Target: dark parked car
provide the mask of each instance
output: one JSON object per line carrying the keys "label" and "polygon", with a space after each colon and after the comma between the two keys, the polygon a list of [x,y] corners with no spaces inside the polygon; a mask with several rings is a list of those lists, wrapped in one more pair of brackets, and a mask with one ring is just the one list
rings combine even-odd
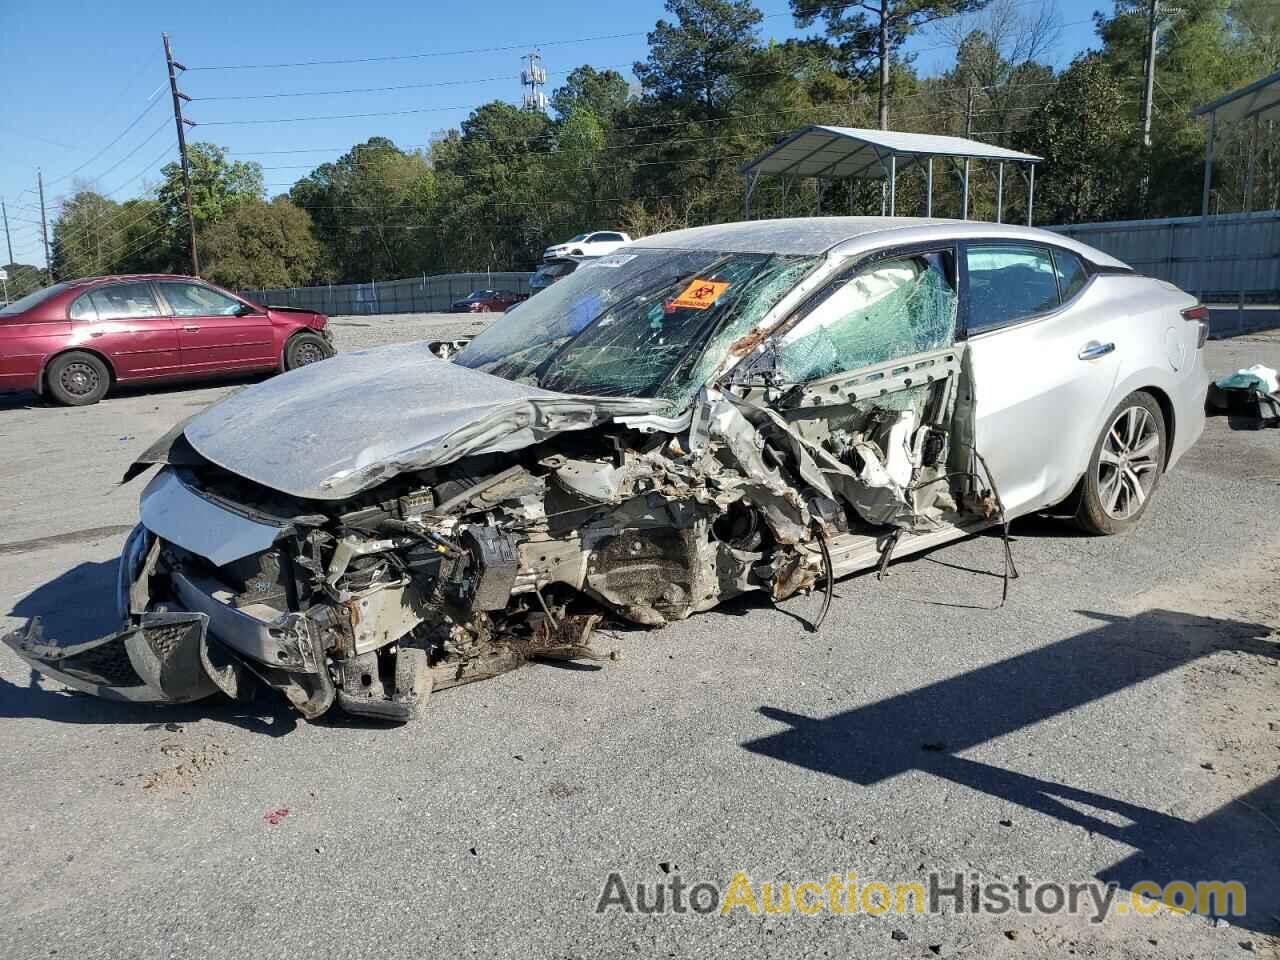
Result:
{"label": "dark parked car", "polygon": [[504,312],[528,297],[504,291],[487,290],[475,290],[465,298],[452,303],[450,312],[457,313],[486,312]]}
{"label": "dark parked car", "polygon": [[530,280],[531,295],[547,288],[557,281],[570,275],[583,264],[597,258],[593,257],[573,257],[567,256],[546,261],[538,266],[536,272]]}
{"label": "dark parked car", "polygon": [[32,389],[71,406],[98,403],[115,384],[190,378],[229,373],[294,369],[328,357],[334,353],[325,315],[308,310],[261,306],[197,278],[168,275],[135,275],[90,278],[61,282],[31,294],[0,310],[0,390]]}

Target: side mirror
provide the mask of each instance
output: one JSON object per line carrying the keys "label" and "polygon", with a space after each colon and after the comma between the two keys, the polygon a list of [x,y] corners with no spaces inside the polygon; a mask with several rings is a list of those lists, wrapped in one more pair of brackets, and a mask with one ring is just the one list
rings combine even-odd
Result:
{"label": "side mirror", "polygon": [[258,312],[254,307],[242,303],[236,308],[235,315],[241,317],[249,315]]}

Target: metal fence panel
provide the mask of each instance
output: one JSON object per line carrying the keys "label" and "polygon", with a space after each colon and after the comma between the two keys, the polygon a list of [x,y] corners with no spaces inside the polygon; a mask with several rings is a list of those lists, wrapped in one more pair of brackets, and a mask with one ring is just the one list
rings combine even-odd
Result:
{"label": "metal fence panel", "polygon": [[[1167,280],[1207,301],[1225,302],[1280,303],[1280,210],[1256,213],[1050,226],[1046,227],[1111,254],[1147,275]],[[528,295],[531,272],[477,272],[449,274],[356,284],[241,291],[246,298],[268,305],[294,306],[334,315],[407,313],[448,311],[450,304],[477,289],[491,289]]]}
{"label": "metal fence panel", "polygon": [[355,284],[249,290],[240,291],[241,295],[252,301],[268,306],[286,306],[312,310],[332,315],[446,312],[452,303],[480,288],[528,295],[531,272],[478,272],[439,275]]}
{"label": "metal fence panel", "polygon": [[1067,235],[1117,257],[1147,275],[1167,280],[1207,301],[1280,303],[1280,211],[1267,211],[1258,213],[1218,215],[1207,218],[1193,217],[1052,226],[1047,229]]}

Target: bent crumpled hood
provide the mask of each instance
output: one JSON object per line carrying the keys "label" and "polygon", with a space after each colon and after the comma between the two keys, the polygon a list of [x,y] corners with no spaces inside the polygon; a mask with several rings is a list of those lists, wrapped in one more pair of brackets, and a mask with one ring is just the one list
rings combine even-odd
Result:
{"label": "bent crumpled hood", "polygon": [[618,415],[637,415],[664,411],[666,403],[650,399],[579,397],[515,383],[433,357],[424,341],[342,354],[236,392],[192,418],[184,430],[187,439],[199,454],[221,467],[272,489],[308,499],[341,500],[402,472],[441,465],[467,456],[520,449],[562,432],[589,428]]}

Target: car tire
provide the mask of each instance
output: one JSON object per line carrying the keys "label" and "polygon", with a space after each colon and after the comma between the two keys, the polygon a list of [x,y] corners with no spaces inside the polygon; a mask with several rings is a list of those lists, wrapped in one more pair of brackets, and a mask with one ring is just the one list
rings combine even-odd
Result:
{"label": "car tire", "polygon": [[304,332],[294,335],[288,342],[285,349],[284,366],[285,371],[297,369],[333,356],[333,350],[325,339],[317,334]]}
{"label": "car tire", "polygon": [[96,404],[106,396],[111,384],[111,375],[106,363],[94,354],[81,351],[72,351],[56,357],[48,366],[45,376],[45,389],[56,401],[64,405],[77,406]]}
{"label": "car tire", "polygon": [[1091,534],[1108,536],[1126,532],[1139,522],[1157,488],[1164,468],[1167,445],[1167,430],[1163,413],[1155,398],[1147,392],[1137,391],[1124,398],[1107,417],[1103,431],[1095,444],[1083,482],[1074,519],[1077,526]]}
{"label": "car tire", "polygon": [[583,255],[583,251],[579,249],[575,249],[570,252],[570,255],[579,256]]}

